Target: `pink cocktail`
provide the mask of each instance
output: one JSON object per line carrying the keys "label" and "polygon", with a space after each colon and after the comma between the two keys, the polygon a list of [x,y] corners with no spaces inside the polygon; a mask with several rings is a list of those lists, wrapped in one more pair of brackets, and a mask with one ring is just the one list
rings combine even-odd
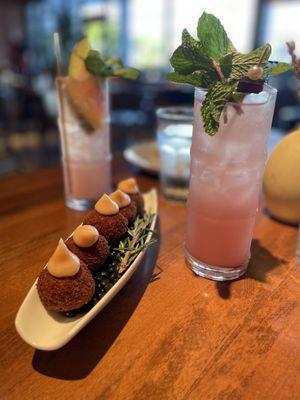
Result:
{"label": "pink cocktail", "polygon": [[194,120],[193,138],[191,150],[191,174],[188,201],[186,248],[186,260],[188,265],[196,274],[215,280],[223,280],[234,279],[242,275],[246,270],[250,256],[250,249],[256,215],[258,206],[263,172],[267,154],[268,139],[272,121],[277,91],[266,85],[260,94],[250,94],[246,96],[238,110],[230,103],[227,108],[227,124],[221,115],[219,132],[214,136],[209,136],[204,131],[200,110],[206,92],[200,89],[195,89]]}
{"label": "pink cocktail", "polygon": [[[109,113],[108,90],[107,82],[98,81],[94,78],[93,84],[96,85],[92,94],[96,97],[99,93],[99,99],[90,97],[81,100],[81,106],[83,101],[87,101],[87,110],[89,104],[95,107],[96,113],[99,106],[99,117],[101,114],[101,124],[94,128],[82,115],[77,108],[78,104],[73,102],[69,90],[72,80],[68,77],[61,77],[57,79],[57,87],[60,94],[58,98],[59,111],[58,126],[59,124],[62,153],[62,160],[64,179],[64,184],[66,203],[68,207],[79,210],[85,210],[90,208],[103,193],[109,193],[111,190],[111,160],[109,126]],[[80,82],[80,83],[84,89],[84,82]]]}

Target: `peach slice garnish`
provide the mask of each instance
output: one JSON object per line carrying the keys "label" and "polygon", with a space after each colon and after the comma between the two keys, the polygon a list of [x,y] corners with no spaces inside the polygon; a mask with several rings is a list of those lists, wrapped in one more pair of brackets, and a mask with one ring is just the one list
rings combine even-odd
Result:
{"label": "peach slice garnish", "polygon": [[87,38],[82,38],[75,46],[71,54],[70,58],[68,71],[69,73],[69,78],[67,82],[67,89],[72,103],[75,109],[84,119],[90,126],[91,128],[95,130],[101,127],[102,122],[104,115],[104,96],[100,80],[99,80],[86,69],[85,62],[89,52],[90,46]]}

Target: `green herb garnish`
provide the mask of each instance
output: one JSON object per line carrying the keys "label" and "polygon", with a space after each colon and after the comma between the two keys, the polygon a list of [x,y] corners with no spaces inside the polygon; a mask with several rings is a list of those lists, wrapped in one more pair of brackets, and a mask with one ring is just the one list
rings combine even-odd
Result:
{"label": "green herb garnish", "polygon": [[95,50],[90,50],[88,55],[85,60],[85,64],[88,71],[95,75],[102,77],[118,77],[135,80],[139,77],[140,73],[137,69],[124,66],[120,58],[112,58],[110,57],[106,58],[102,58],[100,52]]}
{"label": "green herb garnish", "polygon": [[143,250],[151,245],[157,241],[153,238],[147,242],[146,241],[148,235],[151,230],[151,225],[155,214],[149,213],[145,213],[142,217],[138,216],[135,220],[132,228],[129,229],[127,233],[128,234],[124,240],[120,241],[119,246],[113,250],[111,257],[113,259],[119,273],[123,273],[131,264],[139,254]]}
{"label": "green herb garnish", "polygon": [[168,74],[168,79],[174,82],[190,84],[194,86],[203,88],[208,90],[201,109],[204,127],[207,134],[212,135],[218,132],[220,119],[222,112],[229,101],[235,101],[244,96],[238,96],[237,92],[239,81],[246,77],[251,69],[257,66],[262,69],[262,78],[264,78],[269,74],[275,75],[289,71],[293,69],[291,65],[286,63],[277,63],[275,66],[267,67],[272,47],[268,44],[260,47],[247,54],[240,53],[235,49],[219,19],[212,15],[204,12],[198,21],[197,32],[198,40],[196,40],[184,29],[182,35],[182,43],[174,52],[170,60],[172,66],[175,71]]}

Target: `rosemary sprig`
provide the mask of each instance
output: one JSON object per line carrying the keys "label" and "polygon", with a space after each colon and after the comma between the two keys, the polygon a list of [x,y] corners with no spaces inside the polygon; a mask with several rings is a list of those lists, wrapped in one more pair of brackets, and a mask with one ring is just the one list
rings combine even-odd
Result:
{"label": "rosemary sprig", "polygon": [[290,56],[291,56],[292,62],[297,78],[300,79],[300,58],[297,57],[295,51],[296,46],[294,41],[289,41],[291,42],[286,42]]}
{"label": "rosemary sprig", "polygon": [[113,258],[115,258],[118,272],[121,274],[128,268],[141,251],[156,242],[156,239],[152,239],[146,243],[146,239],[149,233],[149,232],[153,232],[150,228],[155,214],[149,213],[145,213],[142,217],[138,216],[135,220],[134,224],[132,228],[128,230],[128,234],[126,238],[120,242],[118,248],[113,249]]}

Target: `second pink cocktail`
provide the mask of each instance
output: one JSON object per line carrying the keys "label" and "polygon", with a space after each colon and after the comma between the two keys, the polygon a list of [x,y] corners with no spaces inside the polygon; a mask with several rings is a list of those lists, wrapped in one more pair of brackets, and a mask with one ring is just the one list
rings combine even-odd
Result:
{"label": "second pink cocktail", "polygon": [[227,122],[221,121],[218,134],[214,136],[205,135],[200,111],[202,102],[206,94],[204,90],[195,89],[195,108],[193,138],[191,153],[191,174],[188,203],[186,247],[186,257],[188,264],[196,274],[219,280],[233,279],[244,273],[250,257],[250,248],[256,214],[259,202],[259,198],[262,176],[267,153],[268,136],[270,131],[277,91],[266,85],[261,93],[246,96],[241,107],[240,115],[233,106],[229,104],[227,110]]}

